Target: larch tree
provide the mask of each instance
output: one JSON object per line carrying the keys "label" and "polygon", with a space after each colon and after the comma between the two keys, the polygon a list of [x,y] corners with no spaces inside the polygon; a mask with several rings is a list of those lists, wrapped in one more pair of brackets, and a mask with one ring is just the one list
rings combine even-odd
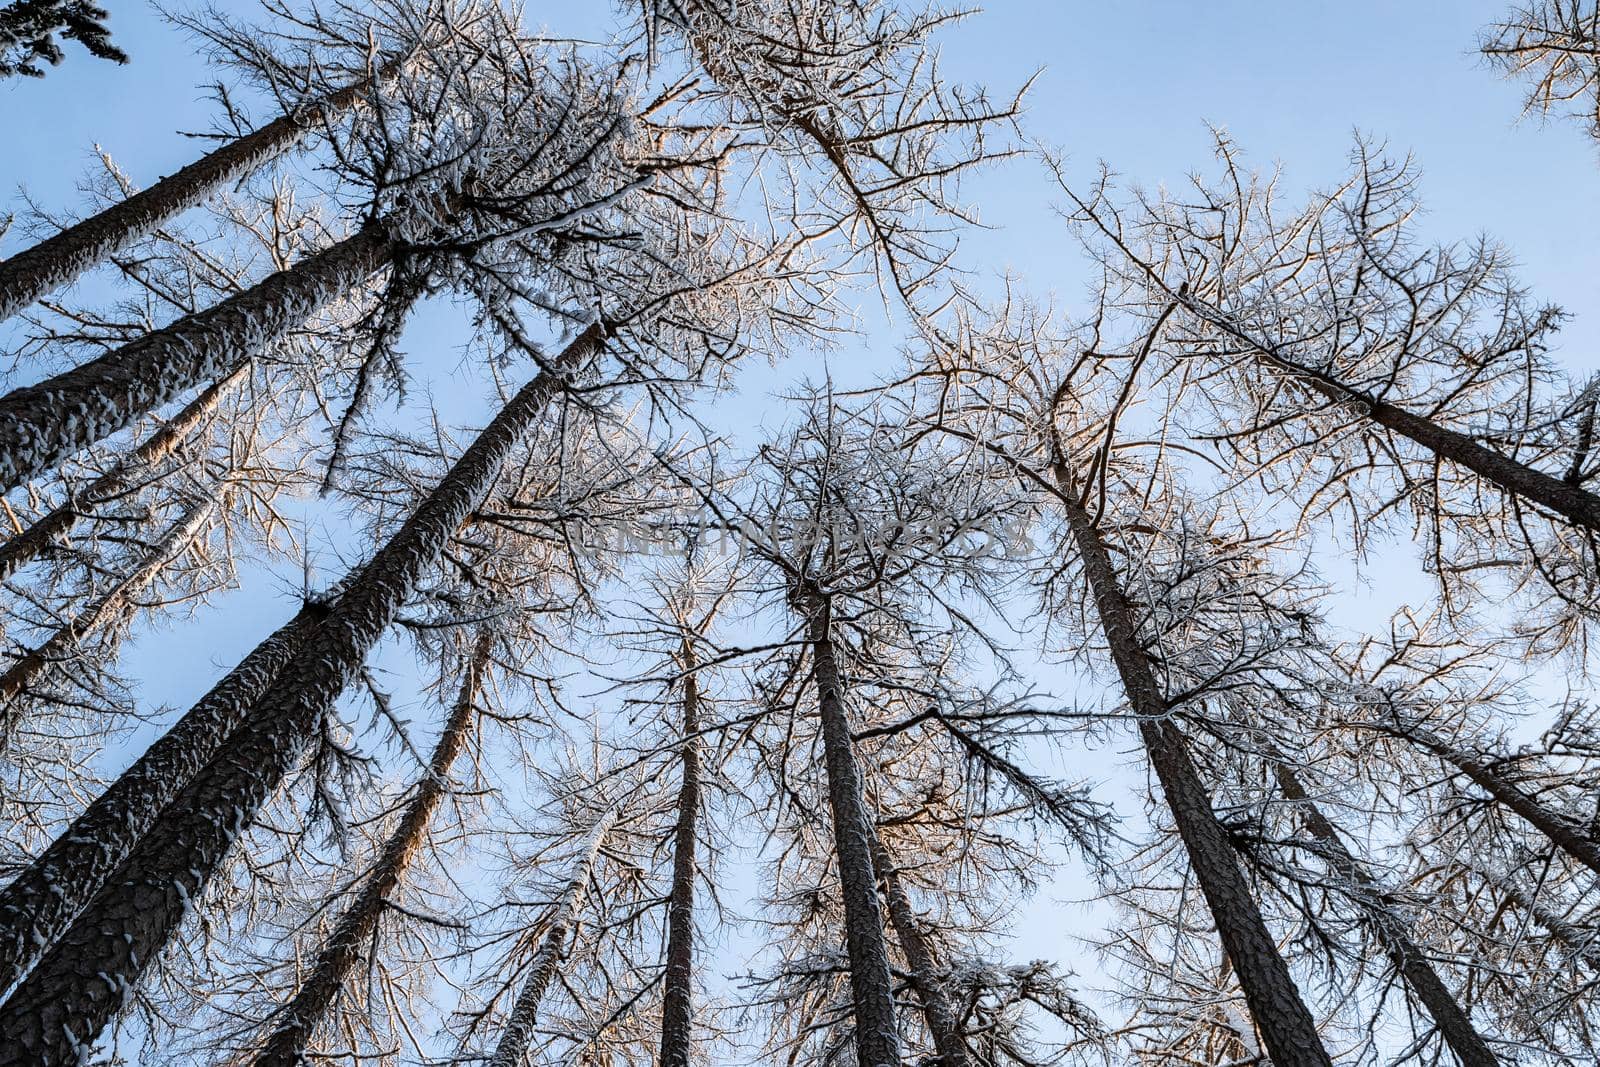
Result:
{"label": "larch tree", "polygon": [[[559,687],[543,673],[536,650],[555,648],[577,618],[594,610],[591,589],[609,579],[620,555],[594,555],[582,547],[595,530],[660,508],[650,494],[658,481],[636,467],[637,444],[596,395],[577,405],[571,396],[514,451],[484,502],[456,533],[433,576],[420,583],[398,624],[451,679],[461,673],[460,689],[417,784],[385,806],[395,814],[373,817],[392,831],[371,845],[371,868],[352,881],[342,869],[315,879],[269,925],[282,927],[296,958],[284,959],[283,946],[267,944],[247,956],[224,988],[204,991],[204,1001],[223,1018],[268,1019],[268,1032],[248,1024],[238,1038],[242,1056],[264,1063],[293,1062],[327,1044],[376,1047],[405,1033],[391,1013],[414,997],[410,981],[417,955],[443,951],[436,936],[457,921],[442,917],[472,910],[464,902],[410,885],[438,869],[438,861],[422,865],[437,809],[449,796],[439,759],[473,742],[476,792],[512,792],[516,776],[483,766],[498,759],[483,752],[541,753],[563,706]],[[369,450],[354,456],[341,481],[344,493],[368,501],[377,531],[414,510],[446,464],[449,442],[413,440],[373,432]],[[510,814],[500,810],[462,812],[459,800],[451,856],[457,865],[494,846],[480,824]],[[347,902],[332,925],[322,918],[331,899]],[[277,1003],[261,1006],[262,987],[271,989]],[[489,721],[488,738],[473,723],[481,716]],[[396,727],[402,748],[415,747]],[[460,702],[471,685],[471,709]]]}
{"label": "larch tree", "polygon": [[[184,918],[187,898],[201,889],[248,820],[304,751],[318,723],[425,573],[440,559],[449,539],[486,496],[509,456],[572,381],[581,380],[608,347],[620,356],[622,382],[638,381],[649,366],[665,371],[658,345],[666,334],[688,339],[676,364],[702,376],[704,322],[724,322],[741,299],[771,293],[757,284],[771,263],[785,259],[750,242],[685,230],[681,184],[670,202],[651,199],[646,179],[626,163],[630,125],[618,101],[603,94],[579,106],[549,81],[536,97],[549,111],[520,106],[497,111],[505,140],[475,139],[470,147],[490,172],[507,165],[507,153],[534,152],[516,171],[528,184],[519,200],[517,184],[497,187],[487,232],[465,242],[467,263],[483,263],[486,281],[475,286],[497,328],[537,360],[541,354],[512,319],[518,312],[493,269],[505,270],[507,246],[497,251],[492,236],[541,232],[546,244],[516,241],[514,252],[544,261],[557,226],[585,217],[596,228],[603,210],[637,228],[655,221],[663,244],[651,254],[630,237],[609,260],[591,251],[550,278],[552,291],[569,285],[568,306],[601,305],[603,320],[590,311],[568,312],[580,329],[528,384],[518,390],[372,560],[347,579],[315,634],[256,705],[250,726],[178,794],[162,818],[6,1003],[20,1056],[61,1057],[106,1025],[131,984]],[[519,123],[547,123],[558,132],[577,122],[566,139],[516,140],[514,130]],[[726,360],[731,339],[721,333],[708,365]],[[582,95],[589,82],[571,66],[567,92]],[[630,359],[628,337],[648,338],[652,347]],[[551,167],[569,183],[550,192]],[[170,879],[155,874],[176,863],[185,867]],[[444,162],[468,167],[458,148]],[[84,970],[108,978],[85,987]],[[787,265],[773,285],[786,286]],[[769,304],[755,322],[767,321]]]}
{"label": "larch tree", "polygon": [[[403,57],[434,42],[420,35],[438,32],[440,23],[403,2],[371,6],[362,18],[294,20],[305,27],[295,40],[275,42],[272,30],[260,27],[227,35],[228,19],[192,17],[187,24],[199,36],[210,39],[223,57],[241,47],[252,55],[257,65],[237,64],[276,100],[285,114],[253,130],[232,130],[219,147],[144,190],[129,189],[95,213],[0,261],[0,319],[8,318],[109,259],[134,242],[290,152],[318,130],[328,128],[379,87],[377,83],[395,73]],[[6,72],[6,14],[19,9],[98,10],[80,0],[21,0],[0,11],[0,77]],[[470,26],[474,20],[469,7],[463,7],[459,25]],[[275,43],[284,54],[263,63]]]}
{"label": "larch tree", "polygon": [[[794,858],[824,865],[800,878],[778,857],[775,900],[798,910],[797,929],[809,930],[774,979],[766,1003],[785,1005],[785,1027],[803,1047],[814,1030],[820,1056],[831,1057],[848,1048],[862,1065],[898,1062],[908,1029],[892,972],[900,953],[907,953],[923,1025],[908,1028],[928,1035],[933,1053],[960,1063],[966,1037],[953,1001],[985,994],[955,987],[933,956],[878,827],[899,815],[879,762],[901,735],[925,725],[943,759],[955,761],[952,780],[978,774],[1011,792],[1010,803],[1064,825],[1079,846],[1103,830],[1103,813],[1076,790],[1033,776],[1005,757],[989,728],[1008,713],[936,679],[940,633],[965,626],[958,598],[966,591],[980,600],[998,562],[994,534],[1006,526],[1007,512],[993,496],[992,468],[954,465],[950,454],[907,448],[909,437],[872,410],[852,411],[814,395],[806,420],[791,434],[761,450],[761,479],[739,511],[744,551],[772,575],[772,597],[783,597],[789,653],[773,664],[758,694],[773,721],[755,759],[796,820]],[[838,1009],[823,977],[831,975],[848,984],[848,1022],[823,1023]],[[826,803],[832,815],[832,837],[817,842],[814,806]],[[803,783],[792,761],[825,769],[820,780]],[[814,1007],[796,1019],[790,1006],[800,990]],[[828,962],[837,941],[845,945],[842,961]],[[887,724],[867,711],[886,705]],[[930,665],[918,661],[918,648],[928,650]]]}
{"label": "larch tree", "polygon": [[420,779],[370,870],[366,872],[349,906],[340,914],[291,1000],[271,1018],[272,1029],[253,1059],[259,1065],[292,1065],[301,1062],[318,1027],[325,1021],[355,969],[367,944],[376,940],[377,927],[390,905],[390,899],[428,836],[434,813],[446,796],[455,763],[470,744],[477,725],[478,704],[496,644],[492,632],[484,628],[473,640],[461,672],[460,687]]}
{"label": "larch tree", "polygon": [[[1060,537],[1047,574],[1062,575],[1062,561],[1074,561],[1082,584],[1064,588],[1050,614],[1074,620],[1107,649],[1165,807],[1173,822],[1269,1054],[1279,1063],[1329,1064],[1315,1019],[1278,948],[1199,770],[1176,712],[1205,691],[1191,692],[1167,677],[1159,639],[1160,625],[1137,594],[1140,575],[1125,573],[1114,560],[1142,561],[1141,533],[1171,519],[1140,516],[1141,497],[1164,509],[1150,473],[1131,470],[1128,490],[1110,480],[1118,466],[1116,428],[1120,402],[1101,415],[1094,403],[1123,397],[1119,382],[1094,381],[1095,361],[1069,356],[1070,346],[1050,343],[1048,321],[1020,301],[1013,317],[959,319],[950,340],[913,368],[909,382],[926,385],[934,406],[920,409],[929,431],[971,443],[973,453],[998,459],[1011,469],[1011,477],[1056,517]],[[1089,343],[1080,349],[1092,355],[1103,346]]]}
{"label": "larch tree", "polygon": [[701,999],[701,937],[696,915],[707,908],[701,885],[713,886],[713,866],[720,849],[711,835],[707,804],[732,788],[718,769],[726,742],[714,730],[723,705],[716,687],[729,659],[717,640],[716,618],[735,598],[737,568],[701,544],[705,532],[695,527],[679,531],[681,550],[670,541],[673,531],[666,530],[660,547],[674,556],[654,567],[647,598],[641,598],[632,615],[611,631],[610,638],[643,662],[626,680],[631,695],[624,712],[629,722],[638,724],[638,734],[616,754],[648,766],[662,752],[674,767],[665,780],[660,849],[667,884],[661,930],[659,991],[655,1047],[640,1050],[664,1067],[692,1067],[715,1033]]}
{"label": "larch tree", "polygon": [[510,836],[510,873],[505,897],[491,906],[492,920],[482,925],[484,943],[476,954],[494,961],[473,979],[451,1020],[455,1040],[494,1064],[515,1067],[546,1057],[582,1062],[592,1053],[602,1062],[626,1053],[643,1054],[651,1029],[632,1026],[630,1017],[655,983],[643,976],[652,970],[641,950],[653,957],[658,947],[643,918],[660,903],[657,885],[646,874],[657,828],[653,775],[611,761],[597,735],[585,747],[579,737],[572,737],[546,761],[553,769],[538,772],[541,800],[533,816]]}
{"label": "larch tree", "polygon": [[1075,208],[1070,219],[1108,278],[1102,304],[1150,339],[1135,358],[1140,389],[1171,385],[1173,417],[1190,426],[1189,411],[1216,427],[1205,434],[1239,475],[1302,509],[1307,528],[1331,522],[1360,547],[1407,516],[1448,606],[1463,611],[1506,590],[1527,594],[1522,637],[1541,650],[1578,646],[1592,616],[1593,536],[1600,527],[1600,496],[1591,488],[1593,388],[1566,380],[1545,355],[1563,312],[1535,302],[1512,273],[1508,252],[1486,241],[1422,247],[1412,233],[1419,204],[1411,161],[1391,159],[1371,144],[1357,144],[1349,175],[1299,208],[1283,205],[1276,180],[1247,172],[1232,141],[1218,136],[1219,177],[1195,176],[1189,198],[1120,197],[1105,179],[1085,192],[1063,186]]}

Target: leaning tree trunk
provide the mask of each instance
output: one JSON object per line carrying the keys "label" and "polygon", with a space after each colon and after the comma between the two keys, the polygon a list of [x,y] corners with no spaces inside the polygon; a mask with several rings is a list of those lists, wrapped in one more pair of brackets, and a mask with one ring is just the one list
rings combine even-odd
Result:
{"label": "leaning tree trunk", "polygon": [[972,1061],[960,1031],[959,1016],[950,998],[919,916],[915,911],[900,879],[897,865],[875,830],[872,841],[875,868],[883,884],[886,907],[899,944],[909,966],[913,982],[937,1056],[926,1067],[971,1067]]}
{"label": "leaning tree trunk", "polygon": [[618,809],[613,807],[604,814],[591,832],[585,851],[576,866],[564,892],[557,902],[521,989],[510,1013],[495,1052],[486,1067],[520,1067],[529,1049],[542,1000],[557,971],[595,860],[618,814]]}
{"label": "leaning tree trunk", "polygon": [[1479,865],[1470,855],[1460,855],[1455,860],[1526,913],[1549,933],[1573,959],[1581,961],[1592,971],[1600,973],[1600,932],[1567,921],[1540,902],[1535,895],[1516,885],[1512,878]]}
{"label": "leaning tree trunk", "polygon": [[1187,298],[1183,304],[1200,317],[1256,352],[1264,364],[1288,374],[1328,400],[1355,408],[1363,417],[1423,447],[1442,459],[1467,468],[1510,495],[1536,503],[1589,530],[1600,531],[1600,496],[1482,445],[1468,435],[1443,426],[1346,383],[1330,373],[1290,359],[1274,347],[1258,341],[1219,314]]}
{"label": "leaning tree trunk", "polygon": [[70,455],[126,427],[138,417],[176,399],[182,393],[235,372],[330,301],[355,288],[386,263],[397,246],[381,224],[369,223],[355,234],[207,310],[186,317],[78,367],[0,397],[0,494],[46,471]]}
{"label": "leaning tree trunk", "polygon": [[202,203],[214,191],[243,178],[296,145],[318,123],[352,107],[371,84],[364,79],[228,143],[153,185],[0,263],[0,321],[8,317],[110,257],[113,253],[179,214]]}
{"label": "leaning tree trunk", "polygon": [[1318,852],[1336,874],[1355,889],[1354,898],[1395,969],[1434,1022],[1437,1029],[1463,1067],[1498,1067],[1499,1061],[1410,935],[1398,912],[1398,904],[1350,853],[1336,829],[1306,792],[1292,768],[1279,761],[1274,770],[1283,796],[1295,806],[1307,831],[1317,842]]}
{"label": "leaning tree trunk", "polygon": [[1141,738],[1230,961],[1275,1067],[1331,1067],[1331,1061],[1321,1042],[1313,1016],[1306,1007],[1243,876],[1238,859],[1189,754],[1186,740],[1167,715],[1169,710],[1137,632],[1133,614],[1104,543],[1075,492],[1070,470],[1058,460],[1051,470],[1060,493],[1056,494],[1078,549],[1107,644],[1138,723]]}
{"label": "leaning tree trunk", "polygon": [[520,390],[473,442],[395,535],[345,585],[325,620],[253,709],[250,720],[169,806],[118,871],[0,1009],[0,1030],[10,1039],[0,1050],[0,1067],[74,1065],[77,1047],[93,1042],[123,1003],[123,998],[184,919],[188,907],[315,736],[319,724],[421,578],[436,563],[451,538],[489,491],[506,459],[562,387],[566,377],[597,353],[603,332],[596,323],[577,337],[553,364]]}
{"label": "leaning tree trunk", "polygon": [[171,560],[192,545],[212,513],[217,501],[215,496],[193,503],[148,552],[142,562],[76,615],[53,631],[50,636],[15,661],[0,677],[0,749],[5,746],[15,727],[21,696],[53,666],[76,655],[81,642],[129,605],[130,601],[158,578]]}
{"label": "leaning tree trunk", "polygon": [[0,894],[0,992],[11,987],[38,961],[127,856],[169,802],[213,756],[290,659],[299,651],[327,609],[319,603],[306,603],[297,615],[253,650],[126,771]]}
{"label": "leaning tree trunk", "polygon": [[248,374],[249,366],[243,363],[232,373],[214,382],[158,429],[117,461],[114,466],[66,501],[0,546],[0,581],[4,581],[23,566],[45,554],[54,542],[70,533],[75,522],[86,511],[104,503],[128,486],[132,479],[174,452],[206,417],[215,411],[222,398]]}
{"label": "leaning tree trunk", "polygon": [[310,1040],[331,1009],[352,969],[360,960],[363,947],[372,938],[394,892],[428,834],[434,812],[447,793],[451,767],[470,741],[477,715],[476,702],[493,648],[493,632],[484,630],[475,646],[456,702],[432,753],[426,777],[421,781],[355,900],[340,918],[292,1001],[274,1016],[274,1026],[255,1061],[257,1067],[294,1067],[303,1062]]}
{"label": "leaning tree trunk", "polygon": [[1422,748],[1487,792],[1495,800],[1537,829],[1561,850],[1600,875],[1600,843],[1577,821],[1545,807],[1540,801],[1497,773],[1490,764],[1472,753],[1452,745],[1444,739],[1414,724],[1403,725],[1365,724]]}
{"label": "leaning tree trunk", "polygon": [[659,1067],[690,1067],[693,1044],[692,986],[694,977],[694,902],[697,867],[697,826],[700,803],[700,769],[697,734],[699,729],[699,693],[695,652],[691,641],[685,638],[681,658],[683,682],[681,776],[674,834],[673,872],[668,903],[668,937],[664,978]]}
{"label": "leaning tree trunk", "polygon": [[859,1067],[900,1067],[901,1054],[888,953],[877,892],[872,853],[874,824],[866,805],[863,778],[855,755],[831,631],[831,608],[826,599],[808,592],[802,603],[812,654],[812,681],[816,688],[834,833],[834,847],[839,866],[854,1013],[857,1060]]}

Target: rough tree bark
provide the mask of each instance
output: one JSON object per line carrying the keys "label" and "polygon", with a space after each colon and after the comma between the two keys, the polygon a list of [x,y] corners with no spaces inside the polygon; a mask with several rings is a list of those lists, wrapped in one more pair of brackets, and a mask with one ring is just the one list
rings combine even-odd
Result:
{"label": "rough tree bark", "polygon": [[448,792],[451,767],[470,741],[477,718],[477,700],[493,649],[493,633],[485,629],[476,643],[455,704],[431,755],[426,778],[421,781],[355,899],[342,914],[293,999],[275,1016],[273,1030],[263,1043],[255,1061],[257,1067],[294,1067],[303,1062],[311,1038],[333,1005],[388,906],[388,902],[428,834],[434,812]]}
{"label": "rough tree bark", "polygon": [[1140,735],[1235,973],[1275,1067],[1331,1067],[1331,1059],[1321,1043],[1316,1024],[1272,938],[1240,868],[1239,861],[1188,752],[1187,742],[1168,716],[1169,709],[1137,634],[1133,614],[1101,537],[1075,491],[1070,471],[1060,459],[1051,464],[1057,495],[1080,556],[1105,637],[1131,707],[1138,719]]}
{"label": "rough tree bark", "polygon": [[1317,842],[1318,852],[1337,875],[1356,888],[1355,899],[1396,970],[1431,1017],[1442,1036],[1463,1067],[1498,1067],[1499,1061],[1414,940],[1399,915],[1399,904],[1347,850],[1337,830],[1307,793],[1291,768],[1280,761],[1274,770],[1282,795],[1293,804],[1305,828]]}
{"label": "rough tree bark", "polygon": [[215,411],[222,398],[246,377],[249,367],[245,364],[206,388],[157,430],[118,460],[114,466],[66,501],[0,546],[0,581],[4,581],[22,567],[45,554],[54,542],[70,533],[77,519],[91,509],[106,502],[127,486],[134,477],[174,452],[206,417]]}
{"label": "rough tree bark", "polygon": [[855,754],[831,632],[831,610],[827,599],[809,591],[796,599],[805,619],[812,656],[812,681],[816,688],[833,825],[835,851],[839,866],[854,1013],[858,1067],[900,1067],[901,1055],[890,966],[872,856],[874,824],[866,805],[862,774]]}
{"label": "rough tree bark", "polygon": [[105,592],[52,632],[49,637],[17,659],[0,677],[0,750],[4,747],[14,728],[18,708],[17,699],[52,666],[75,655],[80,642],[130,603],[131,599],[155,581],[170,561],[194,543],[218,501],[214,495],[192,504],[149,550],[142,562]]}
{"label": "rough tree bark", "polygon": [[677,804],[672,879],[668,903],[668,935],[664,980],[659,1067],[690,1067],[693,1044],[692,988],[694,975],[694,903],[697,868],[697,825],[700,803],[700,769],[697,734],[699,727],[699,694],[695,651],[691,640],[684,639],[680,659],[683,683],[682,710],[682,733],[684,740],[680,757],[681,780]]}
{"label": "rough tree bark", "polygon": [[424,574],[436,563],[453,535],[488,493],[507,457],[573,373],[598,352],[603,330],[597,323],[580,334],[552,365],[521,389],[481,433],[391,539],[347,583],[325,619],[255,707],[250,720],[166,809],[158,822],[46,956],[0,1008],[0,1028],[11,1040],[0,1049],[0,1067],[73,1065],[79,1046],[93,1041],[120,1008],[124,995],[180,925],[190,904],[317,733],[316,728]]}
{"label": "rough tree bark", "polygon": [[321,603],[306,603],[292,619],[255,648],[137,760],[25,870],[0,893],[0,992],[10,988],[37,962],[127,856],[169,802],[213,756],[282,669],[302,647],[326,609]]}
{"label": "rough tree bark", "polygon": [[71,454],[126,427],[137,417],[173,400],[186,391],[231,374],[332,300],[356,287],[388,261],[397,246],[381,225],[370,223],[355,234],[207,310],[186,317],[78,367],[34,385],[19,388],[0,398],[0,493],[44,472]]}
{"label": "rough tree bark", "polygon": [[883,884],[886,907],[899,944],[909,966],[914,985],[935,1049],[936,1057],[927,1063],[927,1067],[971,1067],[972,1060],[960,1031],[960,1018],[950,998],[920,918],[915,911],[900,879],[897,865],[875,830],[872,841],[875,868]]}
{"label": "rough tree bark", "polygon": [[557,971],[596,857],[618,814],[618,809],[612,808],[603,815],[591,832],[587,846],[553,911],[526,978],[510,1013],[495,1052],[486,1067],[520,1067],[529,1048],[542,999]]}
{"label": "rough tree bark", "polygon": [[213,192],[244,177],[295,146],[318,123],[352,107],[371,84],[364,79],[270,123],[219,148],[142,191],[0,262],[0,320],[7,318],[102,262],[121,248],[183,212],[202,203]]}

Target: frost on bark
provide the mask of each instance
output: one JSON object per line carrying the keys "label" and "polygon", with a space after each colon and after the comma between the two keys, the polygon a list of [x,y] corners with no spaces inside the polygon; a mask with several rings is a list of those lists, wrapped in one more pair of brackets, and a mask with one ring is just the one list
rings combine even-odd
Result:
{"label": "frost on bark", "polygon": [[308,603],[288,622],[249,653],[113,783],[69,827],[0,894],[0,990],[10,989],[43,955],[133,848],[164,808],[215,753],[306,640],[325,610],[320,604]]}
{"label": "frost on bark", "polygon": [[16,389],[0,399],[0,493],[45,472],[71,454],[121,430],[138,418],[189,390],[230,375],[327,304],[361,284],[390,258],[396,245],[380,226],[370,224],[354,235],[203,312],[189,316],[85,364],[37,384]]}
{"label": "frost on bark", "polygon": [[909,966],[915,991],[937,1054],[927,1067],[971,1067],[972,1060],[961,1034],[960,1018],[950,997],[931,945],[922,924],[901,881],[896,863],[875,829],[872,843],[875,868],[883,884],[885,904],[899,944]]}
{"label": "frost on bark", "polygon": [[1059,491],[1058,499],[1079,552],[1104,635],[1130,705],[1138,719],[1141,738],[1227,954],[1273,1062],[1278,1067],[1331,1067],[1331,1060],[1321,1042],[1313,1016],[1307,1008],[1249,890],[1227,832],[1217,818],[1182,734],[1169,719],[1167,705],[1137,634],[1133,612],[1126,599],[1106,548],[1080,500],[1069,470],[1058,459],[1052,472]]}
{"label": "frost on bark", "polygon": [[697,825],[700,803],[700,759],[697,736],[699,729],[699,686],[693,641],[685,639],[679,665],[682,672],[682,749],[679,762],[681,777],[677,803],[671,887],[668,903],[668,931],[662,1003],[659,1067],[690,1067],[693,1046],[694,916],[695,881],[697,873]]}
{"label": "frost on bark", "polygon": [[114,466],[70,498],[0,546],[0,581],[7,579],[19,569],[48,552],[55,541],[69,534],[77,519],[128,486],[134,479],[177,449],[203,420],[215,411],[220,401],[248,375],[248,365],[241,365],[237,370],[204,389],[187,405],[117,461]]}
{"label": "frost on bark", "polygon": [[897,1067],[902,1062],[889,960],[871,850],[875,829],[866,805],[863,779],[855,753],[832,639],[830,609],[826,600],[813,594],[802,597],[800,608],[804,613],[812,658],[812,678],[817,695],[837,859],[845,913],[846,935],[854,1013],[856,1050],[858,1067]]}
{"label": "frost on bark", "polygon": [[192,503],[187,510],[146,554],[145,560],[53,632],[42,642],[18,658],[0,677],[0,750],[4,747],[15,728],[21,698],[54,665],[77,654],[80,642],[120,612],[128,608],[132,600],[158,578],[169,562],[193,543],[212,514],[217,501],[214,497]]}
{"label": "frost on bark", "polygon": [[352,106],[368,88],[368,82],[357,82],[319,101],[286,115],[210,153],[150,187],[0,262],[0,319],[7,318],[109,258],[115,252],[205,200],[211,193],[243,178],[296,145],[312,128]]}
{"label": "frost on bark", "polygon": [[614,806],[602,816],[591,832],[585,849],[574,869],[565,889],[550,915],[546,929],[505,1025],[494,1053],[486,1067],[521,1067],[532,1040],[541,1002],[558,969],[597,855],[619,813]]}
{"label": "frost on bark", "polygon": [[494,635],[486,629],[477,640],[456,701],[431,756],[426,776],[420,783],[353,902],[340,917],[292,1000],[274,1017],[272,1030],[254,1061],[258,1067],[293,1067],[303,1061],[312,1037],[337,1000],[350,973],[361,960],[364,946],[370,943],[392,896],[428,835],[434,813],[448,792],[451,768],[471,739],[477,719],[477,700],[493,649]]}
{"label": "frost on bark", "polygon": [[592,358],[602,342],[602,328],[595,323],[578,336],[552,364],[521,389],[479,435],[392,538],[342,588],[327,617],[254,708],[250,720],[178,796],[112,878],[0,1010],[0,1030],[11,1036],[10,1046],[0,1049],[0,1066],[75,1064],[77,1047],[93,1042],[121,1007],[125,995],[176,930],[216,869],[315,736],[317,727],[421,579],[436,564],[454,534],[488,493],[505,461],[572,374]]}
{"label": "frost on bark", "polygon": [[1274,770],[1282,794],[1294,806],[1304,826],[1317,843],[1319,853],[1338,876],[1351,886],[1358,905],[1397,972],[1434,1022],[1440,1034],[1463,1067],[1498,1067],[1499,1061],[1410,934],[1394,900],[1346,848],[1338,831],[1307,793],[1290,766],[1279,762]]}

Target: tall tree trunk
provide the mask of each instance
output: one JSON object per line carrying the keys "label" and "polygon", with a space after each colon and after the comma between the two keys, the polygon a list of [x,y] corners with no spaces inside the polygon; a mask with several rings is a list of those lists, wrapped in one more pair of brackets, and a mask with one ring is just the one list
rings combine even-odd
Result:
{"label": "tall tree trunk", "polygon": [[296,655],[327,610],[320,604],[307,602],[291,620],[256,647],[132,765],[0,894],[0,994],[12,987],[38,961],[128,855],[176,794],[206,765],[283,668]]}
{"label": "tall tree trunk", "polygon": [[1545,473],[1479,443],[1472,438],[1349,385],[1328,372],[1294,361],[1272,346],[1261,343],[1216,312],[1190,299],[1182,299],[1185,307],[1259,354],[1261,361],[1289,375],[1330,400],[1356,408],[1369,420],[1406,438],[1438,456],[1470,470],[1507,493],[1540,505],[1580,526],[1600,532],[1600,497],[1560,478]]}
{"label": "tall tree trunk", "polygon": [[492,487],[507,457],[564,385],[565,377],[585,364],[599,350],[603,330],[597,323],[578,335],[553,365],[521,389],[474,441],[400,529],[348,583],[311,639],[257,704],[248,723],[171,804],[120,869],[0,1009],[0,1028],[11,1040],[0,1051],[0,1066],[75,1064],[76,1048],[95,1039],[122,1004],[123,996],[173,934],[223,858],[313,739],[318,725],[422,577],[436,563],[451,538]]}
{"label": "tall tree trunk", "polygon": [[1320,1040],[1314,1020],[1272,938],[1241,871],[1237,855],[1211,805],[1210,798],[1191,759],[1185,738],[1168,717],[1168,706],[1137,635],[1133,614],[1104,544],[1075,491],[1071,472],[1059,458],[1051,465],[1060,503],[1079,552],[1104,634],[1127,697],[1139,723],[1140,735],[1240,986],[1276,1067],[1331,1067],[1331,1061]]}
{"label": "tall tree trunk", "polygon": [[70,455],[126,427],[138,417],[176,399],[182,393],[235,372],[330,301],[356,287],[386,263],[396,246],[381,224],[369,224],[355,234],[207,310],[186,317],[78,367],[34,385],[18,388],[0,398],[0,494],[46,471]]}
{"label": "tall tree trunk", "polygon": [[1427,1011],[1441,1035],[1463,1067],[1498,1067],[1499,1061],[1423,953],[1413,941],[1399,913],[1398,903],[1349,852],[1336,829],[1306,792],[1292,768],[1280,761],[1274,766],[1281,793],[1294,805],[1306,829],[1319,845],[1319,853],[1337,875],[1356,888],[1355,899],[1395,969]]}
{"label": "tall tree trunk", "polygon": [[193,400],[158,429],[117,461],[114,466],[66,501],[0,546],[0,581],[4,581],[22,567],[43,555],[56,540],[69,534],[76,520],[88,510],[105,503],[129,484],[133,478],[174,452],[206,417],[215,411],[222,398],[248,375],[248,363],[241,366],[200,392]]}
{"label": "tall tree trunk", "polygon": [[296,145],[318,123],[352,107],[371,84],[364,79],[224,145],[146,189],[0,262],[0,320],[7,318],[110,257],[113,253],[183,212],[202,203],[214,191],[243,178]]}
{"label": "tall tree trunk", "polygon": [[487,1067],[520,1067],[529,1049],[542,1000],[557,971],[596,857],[618,814],[615,806],[604,814],[591,832],[586,849],[576,866],[565,890],[557,902],[523,985],[513,1006],[493,1056],[489,1059]]}
{"label": "tall tree trunk", "polygon": [[960,1020],[943,981],[929,941],[900,879],[897,865],[874,828],[872,843],[876,871],[884,886],[884,899],[897,939],[909,965],[915,988],[937,1055],[927,1067],[971,1067],[972,1061],[960,1032]]}
{"label": "tall tree trunk", "polygon": [[1414,724],[1408,723],[1392,725],[1362,723],[1390,735],[1403,739],[1425,750],[1490,794],[1494,799],[1537,829],[1561,850],[1600,875],[1600,843],[1577,821],[1549,809],[1514,783],[1506,780],[1481,758]]}
{"label": "tall tree trunk", "polygon": [[16,660],[0,677],[0,748],[4,747],[11,734],[19,708],[18,699],[53,666],[76,655],[81,641],[126,607],[131,599],[155,581],[173,559],[194,543],[217,503],[216,494],[209,498],[194,502],[149,551],[141,563],[78,613],[51,633],[49,637]]}
{"label": "tall tree trunk", "polygon": [[826,599],[808,591],[802,601],[812,654],[812,679],[817,695],[837,859],[839,866],[854,1013],[858,1067],[900,1067],[901,1053],[888,952],[877,892],[872,853],[874,824],[866,805],[862,773],[857,762],[831,634],[831,607]]}
{"label": "tall tree trunk", "polygon": [[303,1061],[308,1044],[342,990],[351,971],[360,960],[363,947],[373,935],[392,895],[428,834],[433,814],[447,793],[450,769],[470,740],[477,718],[477,700],[493,647],[493,633],[484,629],[475,646],[456,702],[432,753],[426,777],[421,781],[355,900],[341,916],[292,1001],[275,1018],[275,1025],[255,1061],[257,1067],[295,1067]]}
{"label": "tall tree trunk", "polygon": [[697,734],[699,729],[699,697],[696,655],[691,639],[685,638],[680,658],[683,681],[681,775],[674,840],[673,871],[668,906],[668,936],[664,980],[659,1067],[690,1067],[693,1044],[692,990],[694,975],[694,904],[697,867],[697,827],[700,802],[700,769]]}

